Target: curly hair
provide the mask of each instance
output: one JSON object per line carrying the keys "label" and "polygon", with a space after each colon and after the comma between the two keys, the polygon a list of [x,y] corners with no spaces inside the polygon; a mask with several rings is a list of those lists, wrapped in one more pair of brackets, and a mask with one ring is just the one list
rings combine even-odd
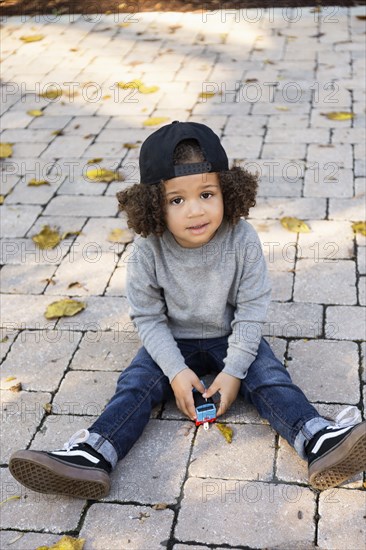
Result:
{"label": "curly hair", "polygon": [[[143,237],[153,234],[160,237],[167,228],[165,220],[166,216],[166,199],[164,183],[163,179],[160,183],[151,185],[137,184],[117,193],[117,197],[119,204],[119,210],[127,212],[127,226]],[[235,225],[241,217],[248,217],[249,209],[256,204],[256,196],[258,185],[258,177],[236,165],[227,171],[219,172],[218,174],[224,205],[224,217],[230,224]],[[180,142],[174,150],[173,164],[182,164],[205,161],[204,156],[197,141],[191,139]]]}

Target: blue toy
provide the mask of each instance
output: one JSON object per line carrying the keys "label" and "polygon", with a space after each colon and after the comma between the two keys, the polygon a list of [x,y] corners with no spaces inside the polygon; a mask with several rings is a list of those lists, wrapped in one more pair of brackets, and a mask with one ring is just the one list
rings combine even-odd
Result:
{"label": "blue toy", "polygon": [[203,424],[205,430],[209,429],[209,423],[215,422],[216,418],[216,407],[211,397],[207,399],[203,398],[202,394],[194,388],[193,393],[194,400],[196,413],[196,420],[195,422],[196,426]]}

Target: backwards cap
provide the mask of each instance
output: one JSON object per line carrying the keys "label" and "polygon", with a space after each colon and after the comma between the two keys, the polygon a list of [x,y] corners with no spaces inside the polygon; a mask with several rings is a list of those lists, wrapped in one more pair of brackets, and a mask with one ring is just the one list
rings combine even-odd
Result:
{"label": "backwards cap", "polygon": [[[221,144],[218,136],[207,126],[203,124],[192,122],[183,122],[175,121],[170,124],[162,127],[148,137],[142,145],[139,158],[140,174],[142,184],[154,184],[158,183],[162,180],[166,180],[181,176],[211,172],[218,172],[228,170],[228,159],[225,151]],[[193,139],[197,141],[205,159],[204,162],[186,164],[174,165],[173,160],[174,151],[177,146],[182,140]]]}

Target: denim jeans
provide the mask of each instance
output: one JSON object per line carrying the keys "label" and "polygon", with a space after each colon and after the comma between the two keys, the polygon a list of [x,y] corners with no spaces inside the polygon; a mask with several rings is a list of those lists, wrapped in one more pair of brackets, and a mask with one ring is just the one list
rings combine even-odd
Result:
{"label": "denim jeans", "polygon": [[[90,435],[87,443],[104,456],[113,466],[126,455],[140,436],[149,420],[152,408],[174,396],[168,379],[142,346],[129,367],[122,372],[118,379],[116,392],[101,415],[89,429]],[[267,341],[262,337],[257,355],[241,384],[240,393],[247,402],[254,405],[261,417],[267,419],[272,427],[294,447],[302,458],[306,458],[304,446],[315,434],[330,423],[319,415],[315,408],[310,404],[302,391],[292,383],[289,373],[273,353]],[[211,372],[218,373],[223,369],[227,348],[227,336],[218,338],[190,340],[186,339],[177,339],[177,343],[188,367],[201,377]]]}

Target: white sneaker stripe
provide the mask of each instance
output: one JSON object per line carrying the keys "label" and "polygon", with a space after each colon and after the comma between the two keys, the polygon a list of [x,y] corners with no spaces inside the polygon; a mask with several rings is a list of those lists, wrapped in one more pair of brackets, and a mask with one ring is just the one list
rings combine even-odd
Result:
{"label": "white sneaker stripe", "polygon": [[346,427],[341,430],[334,431],[330,431],[330,432],[321,436],[312,450],[312,454],[316,454],[319,450],[324,441],[333,437],[336,437],[344,433],[349,430],[350,430],[350,427]]}
{"label": "white sneaker stripe", "polygon": [[91,462],[95,464],[99,463],[99,459],[95,457],[84,451],[79,450],[61,451],[63,450],[59,451],[54,451],[50,454],[62,456],[81,456],[85,458]]}

